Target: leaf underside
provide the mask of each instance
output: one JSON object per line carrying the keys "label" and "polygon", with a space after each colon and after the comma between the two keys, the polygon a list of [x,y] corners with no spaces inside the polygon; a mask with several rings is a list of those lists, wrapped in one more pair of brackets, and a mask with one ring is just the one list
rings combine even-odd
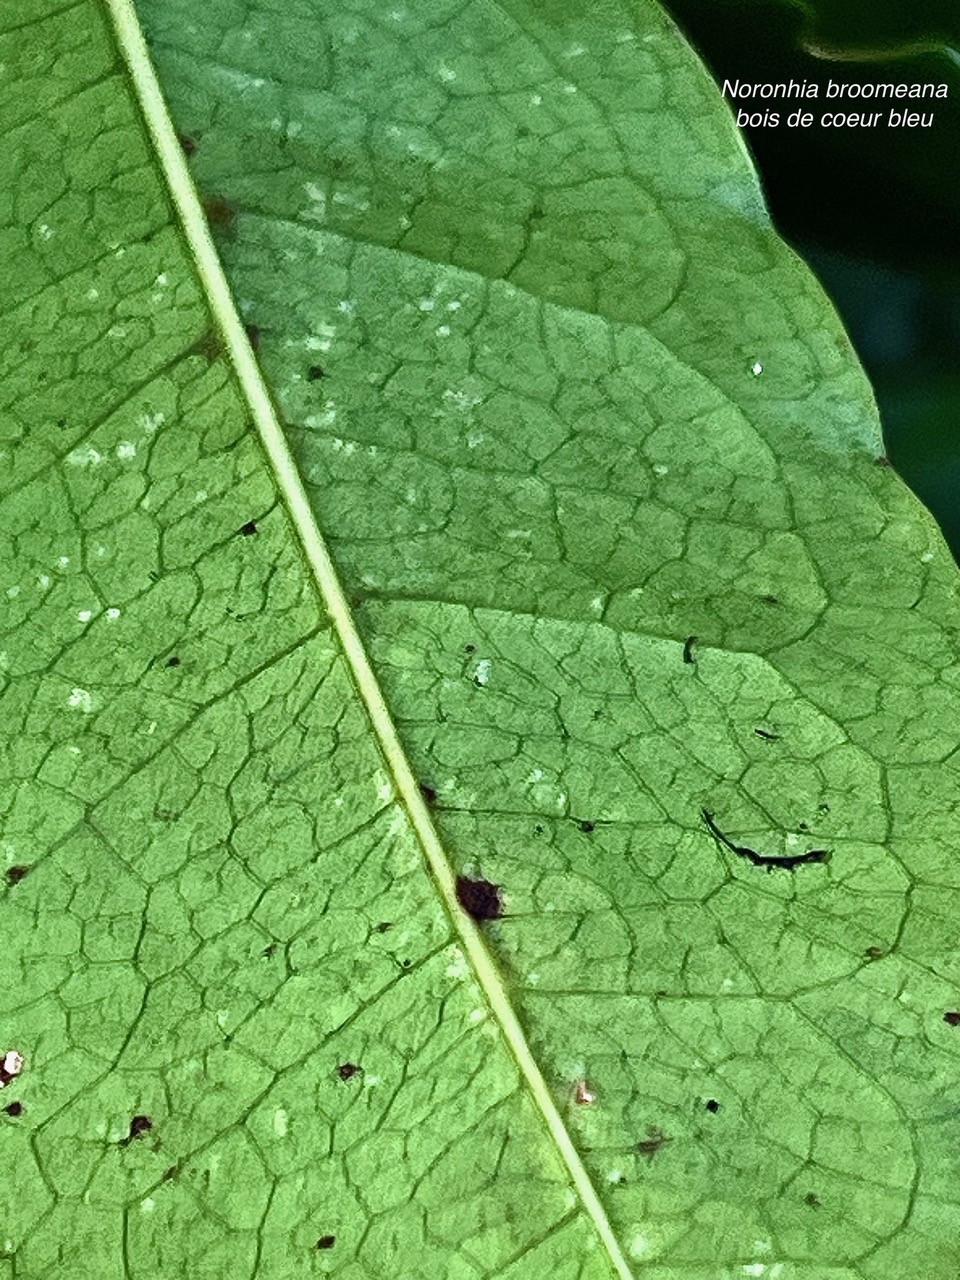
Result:
{"label": "leaf underside", "polygon": [[[0,1280],[192,1276],[610,1280],[628,1266],[655,1280],[757,1275],[784,1280],[947,1280],[957,1273],[956,981],[957,572],[931,519],[886,467],[869,388],[818,285],[775,235],[725,107],[673,27],[652,3],[355,5],[138,4],[167,99],[235,294],[405,750],[455,873],[501,889],[503,914],[482,924],[495,971],[600,1201],[585,1203],[513,1038],[443,899],[331,618],[223,345],[103,8],[0,7],[5,182],[0,559],[4,569],[1,808],[7,877],[0,913],[8,980],[0,986],[0,1054],[19,1051],[25,1063],[1,1088]],[[766,869],[735,850],[783,858],[827,848],[830,860]]]}

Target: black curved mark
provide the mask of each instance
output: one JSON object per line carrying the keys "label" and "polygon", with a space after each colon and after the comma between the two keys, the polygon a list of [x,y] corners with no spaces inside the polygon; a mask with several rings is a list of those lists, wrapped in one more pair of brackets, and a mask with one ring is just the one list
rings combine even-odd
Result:
{"label": "black curved mark", "polygon": [[731,841],[716,825],[713,814],[705,809],[701,809],[701,815],[708,829],[718,843],[737,855],[746,858],[752,865],[765,867],[769,871],[780,869],[791,871],[802,865],[810,863],[824,863],[830,860],[831,854],[829,850],[821,849],[813,849],[797,855],[763,855],[750,848],[738,845]]}

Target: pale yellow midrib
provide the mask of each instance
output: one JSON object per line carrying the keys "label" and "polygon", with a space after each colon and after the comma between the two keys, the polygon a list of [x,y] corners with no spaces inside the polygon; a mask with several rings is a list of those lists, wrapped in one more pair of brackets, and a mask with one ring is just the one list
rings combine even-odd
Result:
{"label": "pale yellow midrib", "polygon": [[347,659],[358,692],[367,709],[376,737],[427,859],[428,866],[484,993],[586,1210],[600,1236],[620,1280],[635,1280],[593,1185],[552,1098],[475,923],[458,907],[453,873],[404,752],[356,628],[344,594],[235,305],[152,64],[132,0],[105,0],[122,54],[201,281],[286,504]]}

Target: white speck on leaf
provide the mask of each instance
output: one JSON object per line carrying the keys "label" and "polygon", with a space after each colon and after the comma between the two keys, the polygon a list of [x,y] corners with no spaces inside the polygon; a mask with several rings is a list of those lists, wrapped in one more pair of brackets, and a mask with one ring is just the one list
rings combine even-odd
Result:
{"label": "white speck on leaf", "polygon": [[97,466],[103,459],[102,454],[97,450],[89,446],[88,447],[75,449],[66,458],[67,463],[76,466]]}
{"label": "white speck on leaf", "polygon": [[483,687],[488,684],[492,667],[492,663],[490,659],[482,659],[477,664],[473,674],[474,681],[476,685]]}
{"label": "white speck on leaf", "polygon": [[445,325],[440,325],[436,330],[436,335],[443,337],[449,336],[451,331],[449,326]]}
{"label": "white speck on leaf", "polygon": [[287,1133],[287,1113],[283,1108],[278,1108],[274,1114],[274,1129],[278,1137],[285,1137]]}
{"label": "white speck on leaf", "polygon": [[80,622],[85,623],[89,622],[93,616],[93,612],[90,610],[81,610],[77,612],[77,617]]}
{"label": "white speck on leaf", "polygon": [[93,700],[90,692],[78,687],[74,687],[71,691],[68,701],[68,706],[78,709],[85,713],[90,713],[93,708]]}
{"label": "white speck on leaf", "polygon": [[120,617],[121,613],[120,609],[116,607],[111,607],[106,610],[106,617],[109,619],[114,620]]}
{"label": "white speck on leaf", "polygon": [[136,445],[130,441],[121,441],[116,448],[116,456],[120,459],[133,459],[136,455]]}
{"label": "white speck on leaf", "polygon": [[759,376],[763,371],[763,365],[758,361],[752,365],[751,371],[754,376]]}
{"label": "white speck on leaf", "polygon": [[[24,1057],[16,1050],[8,1050],[4,1056],[1,1069],[2,1074],[9,1078],[13,1078],[17,1076],[21,1073],[24,1063]],[[2,1087],[2,1082],[0,1082],[0,1087]]]}

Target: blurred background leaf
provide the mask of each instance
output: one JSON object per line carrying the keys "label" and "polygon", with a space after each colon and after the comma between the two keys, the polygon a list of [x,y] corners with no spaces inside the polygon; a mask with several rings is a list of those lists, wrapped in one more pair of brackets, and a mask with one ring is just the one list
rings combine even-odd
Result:
{"label": "blurred background leaf", "polygon": [[891,461],[937,518],[954,553],[960,558],[960,119],[960,9],[950,0],[929,0],[908,7],[890,0],[811,0],[803,5],[785,0],[666,0],[666,5],[722,86],[724,79],[749,81],[814,80],[822,86],[817,106],[823,106],[826,81],[947,83],[950,97],[919,105],[935,117],[929,128],[826,128],[744,128],[778,229],[811,264],[840,311],[877,395]]}

